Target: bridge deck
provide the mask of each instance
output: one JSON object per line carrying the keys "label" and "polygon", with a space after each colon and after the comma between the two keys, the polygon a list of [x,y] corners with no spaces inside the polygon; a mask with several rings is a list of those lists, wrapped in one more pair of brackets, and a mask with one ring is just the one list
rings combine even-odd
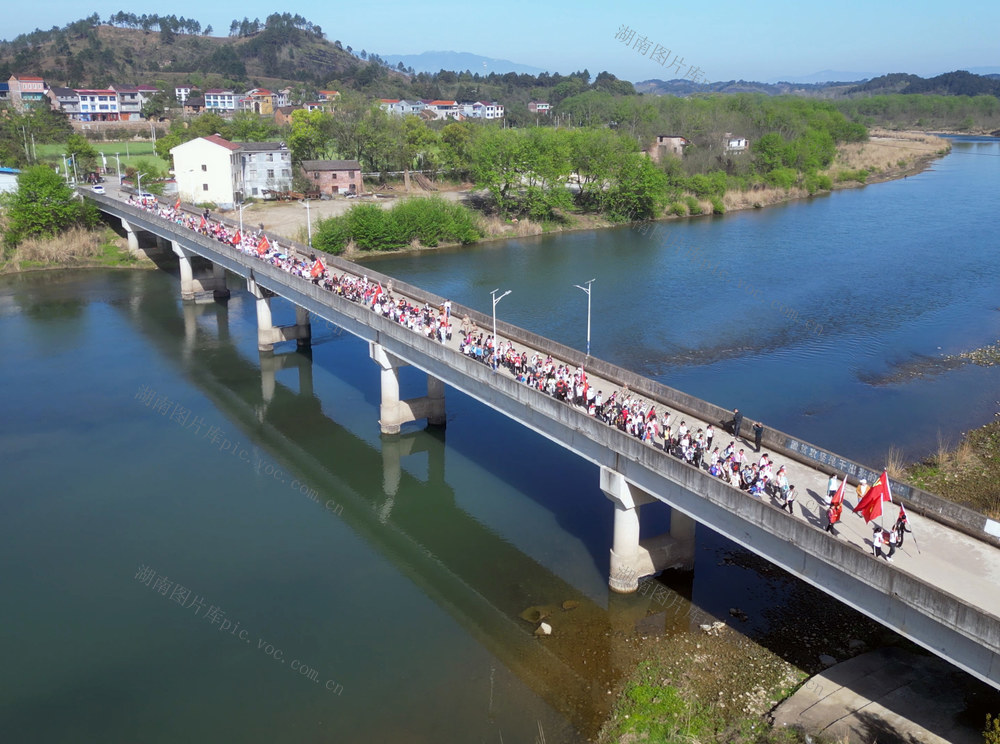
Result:
{"label": "bridge deck", "polygon": [[[258,283],[305,306],[369,340],[394,344],[390,351],[455,385],[508,415],[516,408],[521,422],[597,463],[608,463],[607,450],[636,483],[662,484],[669,495],[647,488],[655,496],[696,515],[688,496],[679,499],[676,486],[711,502],[705,512],[728,522],[721,531],[764,555],[784,553],[776,562],[860,609],[940,653],[936,632],[954,633],[946,643],[962,646],[971,638],[991,660],[978,665],[968,647],[960,650],[958,663],[997,686],[1000,675],[1000,550],[984,535],[978,540],[974,529],[958,530],[935,518],[921,516],[911,500],[905,499],[912,532],[890,566],[870,555],[871,528],[848,510],[856,503],[850,487],[837,537],[824,534],[827,474],[834,468],[817,464],[814,447],[808,456],[806,447],[778,432],[768,432],[762,450],[772,453],[776,468],[784,463],[798,494],[794,518],[776,515],[777,509],[706,475],[695,475],[675,458],[612,432],[599,433],[596,422],[581,421],[582,409],[543,400],[522,388],[503,367],[495,373],[459,354],[459,332],[444,347],[408,331],[359,306],[343,307],[346,301],[299,278],[284,274],[263,262],[155,217],[132,214],[133,208],[87,194],[107,213],[137,220],[139,227],[190,245],[191,249],[245,276],[256,266]],[[604,391],[605,400],[627,380],[633,393],[640,389],[662,410],[664,406],[674,414],[673,425],[685,419],[694,431],[712,422],[720,449],[732,438],[719,427],[722,410],[596,359],[586,359],[589,383]],[[578,367],[585,358],[578,352],[509,325],[497,323],[500,340],[511,338],[517,351],[535,351]],[[419,304],[444,300],[396,281],[394,292]],[[327,263],[338,272],[372,276],[378,273],[333,257]],[[455,305],[453,321],[468,311],[485,331],[487,317],[474,310]],[[868,592],[875,587],[888,597],[883,619]],[[885,525],[894,523],[899,506],[884,504]],[[908,606],[938,625],[917,628],[924,620],[906,611]],[[674,397],[648,395],[649,391],[674,393]],[[753,448],[744,440],[742,446],[750,456]],[[696,416],[692,410],[704,410],[708,415]],[[831,455],[829,463],[846,463]],[[980,613],[970,617],[964,607]],[[856,547],[846,552],[844,542]]]}

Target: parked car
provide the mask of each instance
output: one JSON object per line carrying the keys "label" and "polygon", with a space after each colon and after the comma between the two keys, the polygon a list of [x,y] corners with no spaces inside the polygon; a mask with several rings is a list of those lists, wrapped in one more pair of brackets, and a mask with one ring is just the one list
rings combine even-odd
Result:
{"label": "parked car", "polygon": [[94,185],[91,190],[95,193],[100,194],[104,194],[105,190],[104,186],[100,185]]}

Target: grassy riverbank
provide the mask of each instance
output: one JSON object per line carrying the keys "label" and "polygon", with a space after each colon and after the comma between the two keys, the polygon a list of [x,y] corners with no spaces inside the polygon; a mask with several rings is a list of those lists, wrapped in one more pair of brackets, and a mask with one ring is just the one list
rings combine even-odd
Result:
{"label": "grassy riverbank", "polygon": [[43,269],[100,267],[109,268],[134,268],[152,266],[150,260],[133,256],[128,250],[126,241],[107,226],[94,230],[76,228],[70,229],[51,239],[29,239],[5,253],[0,261],[0,274]]}
{"label": "grassy riverbank", "polygon": [[967,433],[955,448],[946,439],[940,438],[937,450],[921,462],[909,465],[902,470],[901,477],[919,487],[952,501],[963,504],[994,519],[1000,519],[1000,421],[996,421]]}

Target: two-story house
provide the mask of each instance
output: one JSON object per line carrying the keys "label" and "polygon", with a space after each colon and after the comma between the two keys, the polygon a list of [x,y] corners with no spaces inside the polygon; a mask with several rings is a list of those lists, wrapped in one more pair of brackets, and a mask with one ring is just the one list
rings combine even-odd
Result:
{"label": "two-story house", "polygon": [[363,181],[359,162],[355,160],[306,160],[301,163],[302,172],[316,191],[326,194],[359,194],[363,192]]}

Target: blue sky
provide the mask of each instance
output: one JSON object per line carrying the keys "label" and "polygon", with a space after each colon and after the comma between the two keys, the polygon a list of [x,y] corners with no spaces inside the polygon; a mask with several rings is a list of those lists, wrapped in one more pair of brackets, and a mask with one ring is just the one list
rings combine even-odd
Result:
{"label": "blue sky", "polygon": [[[465,51],[563,72],[586,68],[593,74],[605,69],[630,81],[678,76],[614,37],[623,24],[680,57],[687,66],[697,66],[709,81],[736,79],[769,81],[806,76],[826,69],[864,73],[911,72],[926,76],[969,67],[1000,67],[999,3],[982,0],[954,6],[926,0],[816,3],[763,0],[757,2],[671,3],[631,0],[603,1],[507,0],[484,3],[467,0],[382,0],[375,2],[281,3],[253,0],[219,5],[189,0],[174,0],[156,12],[194,18],[223,35],[234,18],[264,18],[274,11],[298,13],[322,27],[331,40],[384,55],[439,50]],[[119,0],[95,0],[86,6],[69,0],[36,0],[19,13],[5,13],[0,33],[6,40],[39,27],[61,26],[97,11],[103,19],[116,11],[153,12],[151,7],[137,8]]]}

